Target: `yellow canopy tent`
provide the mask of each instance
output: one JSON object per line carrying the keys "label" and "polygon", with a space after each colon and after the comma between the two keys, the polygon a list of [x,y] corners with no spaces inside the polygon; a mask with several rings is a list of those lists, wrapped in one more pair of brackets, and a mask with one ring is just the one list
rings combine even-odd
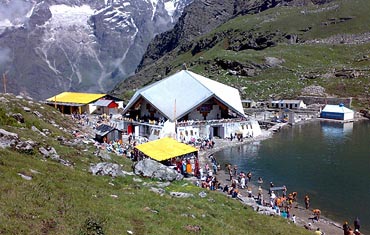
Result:
{"label": "yellow canopy tent", "polygon": [[84,112],[90,112],[90,109],[89,104],[93,102],[106,96],[108,95],[104,94],[88,93],[70,92],[63,92],[55,96],[48,98],[46,101],[47,104],[59,109],[62,113],[73,114],[71,113],[77,112],[81,114]]}
{"label": "yellow canopy tent", "polygon": [[52,102],[68,103],[72,103],[87,104],[106,96],[106,94],[87,93],[71,92],[62,92],[62,93],[47,99],[47,101]]}
{"label": "yellow canopy tent", "polygon": [[149,157],[153,159],[158,161],[162,161],[177,157],[198,151],[199,150],[191,146],[181,143],[171,138],[167,137],[160,139],[142,144],[135,147],[137,149],[144,154]]}

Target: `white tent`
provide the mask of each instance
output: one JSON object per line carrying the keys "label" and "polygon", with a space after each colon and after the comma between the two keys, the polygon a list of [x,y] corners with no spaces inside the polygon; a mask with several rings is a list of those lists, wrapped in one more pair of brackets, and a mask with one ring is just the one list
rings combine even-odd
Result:
{"label": "white tent", "polygon": [[322,111],[321,110],[320,117],[323,118],[333,119],[342,120],[350,120],[354,119],[354,111],[343,106],[345,105],[341,104],[339,105],[326,105]]}
{"label": "white tent", "polygon": [[238,116],[243,117],[245,116],[240,97],[239,91],[234,88],[215,81],[186,70],[181,71],[153,84],[147,86],[137,91],[131,99],[123,112],[124,113],[128,112],[141,98],[154,107],[166,118],[172,121],[178,120],[186,115],[203,103],[212,98],[214,98]]}

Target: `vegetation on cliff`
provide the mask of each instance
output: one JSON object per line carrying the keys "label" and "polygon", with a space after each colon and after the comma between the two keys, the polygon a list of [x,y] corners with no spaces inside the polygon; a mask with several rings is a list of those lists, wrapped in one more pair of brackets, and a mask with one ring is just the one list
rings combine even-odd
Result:
{"label": "vegetation on cliff", "polygon": [[194,40],[187,48],[179,47],[164,55],[154,62],[144,67],[134,76],[126,80],[115,88],[112,92],[124,98],[129,97],[135,89],[163,78],[181,69],[185,63],[188,69],[239,89],[243,98],[260,99],[276,98],[294,98],[301,93],[302,88],[312,85],[318,85],[325,88],[327,96],[349,96],[354,97],[354,106],[360,108],[368,108],[370,103],[369,95],[370,83],[370,39],[370,19],[366,10],[370,7],[370,3],[365,0],[340,0],[321,5],[297,6],[280,6],[255,14],[235,17],[211,32]]}

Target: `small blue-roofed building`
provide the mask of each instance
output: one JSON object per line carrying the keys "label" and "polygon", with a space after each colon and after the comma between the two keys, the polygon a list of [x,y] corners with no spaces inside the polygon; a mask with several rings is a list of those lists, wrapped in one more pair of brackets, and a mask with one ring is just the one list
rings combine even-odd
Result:
{"label": "small blue-roofed building", "polygon": [[343,120],[345,121],[354,119],[354,111],[350,109],[345,107],[343,104],[338,104],[340,105],[326,105],[322,111],[321,110],[320,117],[322,118],[339,120]]}

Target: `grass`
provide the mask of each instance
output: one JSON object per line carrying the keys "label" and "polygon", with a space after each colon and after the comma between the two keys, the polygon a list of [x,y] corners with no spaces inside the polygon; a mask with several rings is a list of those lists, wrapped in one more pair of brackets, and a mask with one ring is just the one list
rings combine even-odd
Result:
{"label": "grass", "polygon": [[[209,192],[207,198],[199,198],[198,193],[203,190],[183,181],[174,183],[165,189],[167,193],[161,196],[149,191],[149,187],[141,183],[134,182],[131,177],[120,177],[113,179],[109,177],[97,176],[92,176],[87,172],[66,167],[51,161],[42,161],[36,156],[25,156],[8,151],[0,150],[1,158],[0,166],[1,178],[1,196],[0,231],[5,234],[40,234],[44,233],[55,234],[92,234],[93,227],[101,227],[103,234],[121,234],[128,230],[134,231],[135,234],[186,234],[185,225],[196,225],[202,228],[201,234],[280,234],[287,230],[293,234],[309,234],[301,228],[288,224],[286,220],[258,215],[249,208],[241,206],[239,202],[219,193]],[[183,199],[172,198],[168,195],[169,191],[177,191],[193,193],[195,198]],[[34,176],[32,180],[26,181],[16,174],[20,173]],[[154,180],[144,179],[145,184],[156,184]],[[40,173],[31,173],[33,169]],[[154,213],[149,210],[155,210],[159,213]],[[117,194],[117,198],[110,196]]]}
{"label": "grass", "polygon": [[[201,230],[198,234],[287,234],[309,234],[306,230],[291,224],[286,220],[276,217],[268,217],[256,214],[252,209],[241,205],[237,200],[227,198],[224,194],[206,191],[208,195],[205,199],[197,196],[203,189],[197,187],[186,181],[175,182],[164,189],[166,193],[162,196],[149,190],[157,185],[157,181],[141,177],[142,182],[135,181],[133,176],[111,178],[107,176],[92,176],[88,171],[91,163],[99,162],[98,158],[91,153],[96,149],[91,145],[73,147],[61,145],[55,140],[57,135],[63,135],[67,138],[72,137],[67,133],[50,125],[48,118],[38,118],[31,113],[37,111],[45,116],[51,115],[58,125],[74,129],[79,127],[61,114],[55,113],[52,107],[34,104],[30,105],[32,112],[23,112],[19,107],[26,105],[25,101],[6,95],[12,104],[0,103],[2,121],[6,119],[8,124],[1,127],[16,133],[23,140],[31,139],[38,142],[40,146],[48,145],[54,147],[62,158],[73,162],[73,167],[67,167],[52,160],[43,158],[36,149],[32,154],[23,154],[8,148],[0,150],[0,234],[124,234],[132,230],[135,234],[187,234],[195,233],[185,230],[186,226],[200,226]],[[36,123],[35,118],[40,128],[50,128],[53,133],[46,137],[41,137],[30,129],[28,123]],[[124,157],[112,155],[110,161],[122,165],[126,171],[130,171],[132,162]],[[16,111],[22,113],[27,123],[20,124],[12,121],[6,114]],[[193,193],[194,197],[181,199],[169,196],[172,191]],[[32,177],[32,180],[23,179],[20,174]]]}

